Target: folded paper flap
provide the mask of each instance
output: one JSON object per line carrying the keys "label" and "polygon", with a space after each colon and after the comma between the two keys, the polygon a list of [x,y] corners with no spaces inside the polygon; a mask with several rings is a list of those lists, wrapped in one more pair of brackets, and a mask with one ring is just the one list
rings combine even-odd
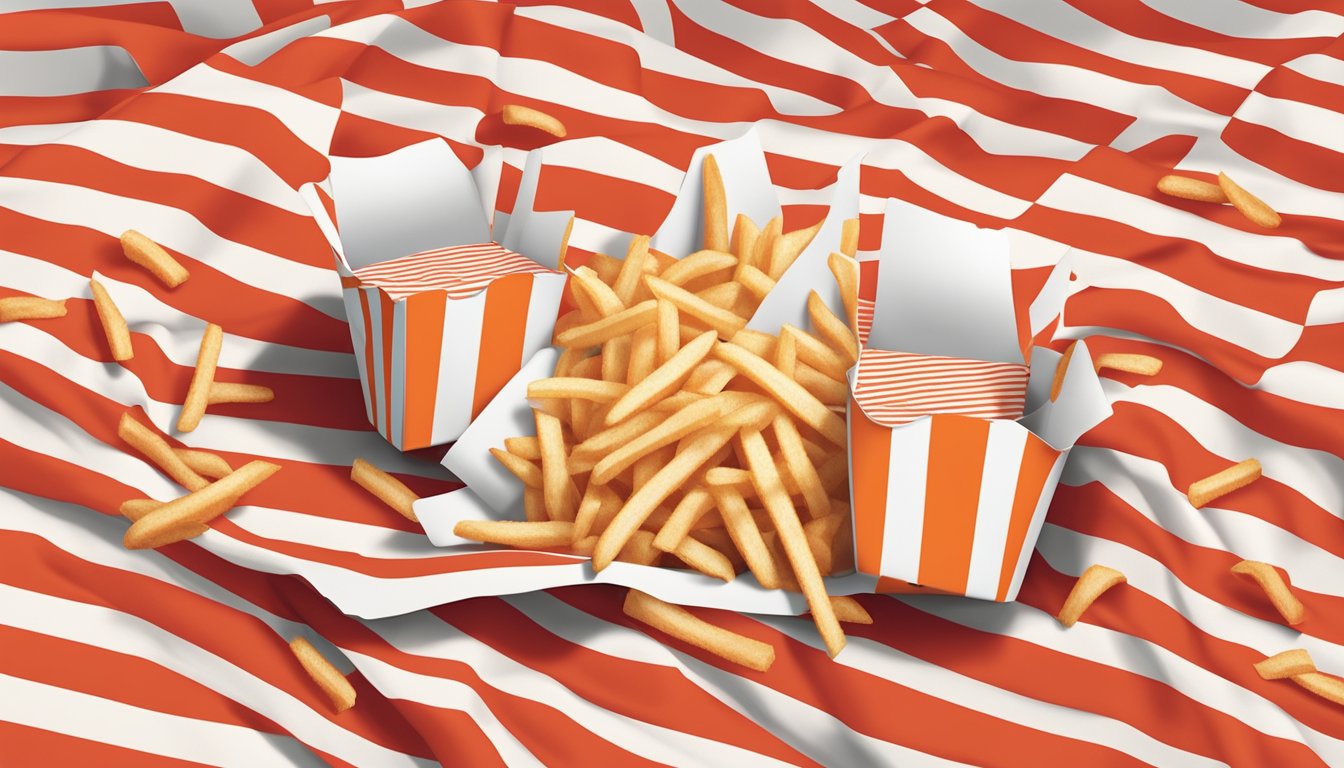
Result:
{"label": "folded paper flap", "polygon": [[503,227],[495,236],[507,248],[553,270],[560,270],[561,251],[573,215],[573,211],[535,211],[535,203],[537,190],[544,158],[544,150],[538,149],[529,153],[515,200],[512,214],[501,220]]}
{"label": "folded paper flap", "polygon": [[988,419],[1018,420],[1024,412],[1029,369],[1023,364],[978,361],[946,357],[868,349],[863,351],[854,374],[854,399],[869,420],[886,427],[895,427],[932,414],[952,414]]}
{"label": "folded paper flap", "polygon": [[332,157],[330,180],[345,260],[350,270],[438,247],[478,243],[490,240],[488,221],[480,205],[474,178],[445,141],[434,139],[402,148],[383,156],[362,158]]}
{"label": "folded paper flap", "polygon": [[535,435],[535,424],[530,405],[526,398],[528,383],[551,375],[559,356],[559,350],[548,346],[537,351],[488,403],[459,437],[440,462],[472,490],[488,507],[501,513],[521,507],[523,485],[490,454],[490,448],[502,448],[507,437]]}
{"label": "folded paper flap", "polygon": [[835,183],[830,187],[827,213],[817,234],[780,278],[755,311],[746,327],[775,335],[787,323],[806,329],[809,325],[807,305],[808,294],[814,290],[837,317],[844,318],[846,314],[838,286],[829,266],[830,254],[839,250],[844,221],[858,217],[859,183],[862,155],[856,155],[839,168]]}
{"label": "folded paper flap", "polygon": [[546,267],[496,243],[484,243],[436,249],[359,268],[352,273],[361,283],[384,290],[394,301],[423,291],[440,290],[447,292],[449,299],[458,300],[477,294],[498,278],[514,274],[555,273]]}
{"label": "folded paper flap", "polygon": [[462,520],[523,520],[521,506],[501,512],[494,510],[469,488],[464,487],[439,495],[417,499],[413,504],[413,511],[432,543],[440,547],[475,544],[474,541],[458,537],[454,532],[455,525]]}
{"label": "folded paper flap", "polygon": [[337,270],[345,278],[352,274],[346,263],[335,216],[335,203],[331,196],[328,181],[322,183],[310,182],[303,184],[299,189],[300,196],[308,206],[319,229],[335,253]]}
{"label": "folded paper flap", "polygon": [[991,361],[1025,363],[1018,337],[1012,295],[1008,237],[1005,232],[987,230],[890,198],[887,204],[877,281],[876,308],[867,344],[875,348]]}
{"label": "folded paper flap", "polygon": [[1032,350],[1031,380],[1028,384],[1027,413],[1020,422],[1052,447],[1062,451],[1071,448],[1079,437],[1112,415],[1112,407],[1103,390],[1086,343],[1080,340],[1076,343],[1057,398],[1051,402],[1049,394],[1060,355],[1050,350],[1038,347]]}
{"label": "folded paper flap", "polygon": [[756,130],[754,126],[739,137],[698,148],[693,154],[684,180],[671,209],[651,240],[650,247],[678,257],[698,251],[704,239],[703,207],[704,203],[703,172],[704,157],[712,153],[718,165],[724,185],[729,231],[739,213],[745,214],[760,226],[781,213],[777,194],[771,182],[764,155]]}
{"label": "folded paper flap", "polygon": [[1028,308],[1028,315],[1030,335],[1033,339],[1062,314],[1064,304],[1073,289],[1071,280],[1074,258],[1072,250],[1065,246],[1057,246],[1063,251],[1057,251],[1058,258],[1044,284]]}

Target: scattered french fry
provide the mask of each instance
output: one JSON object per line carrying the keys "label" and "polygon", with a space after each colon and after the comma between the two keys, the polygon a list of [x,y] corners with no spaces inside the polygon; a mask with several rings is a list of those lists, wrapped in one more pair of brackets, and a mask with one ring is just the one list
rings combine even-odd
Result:
{"label": "scattered french fry", "polygon": [[830,596],[830,602],[838,620],[843,623],[866,624],[872,624],[873,620],[871,616],[855,598],[848,596]]}
{"label": "scattered french fry", "polygon": [[[155,510],[163,506],[164,502],[150,499],[132,499],[124,502],[120,505],[119,512],[130,521],[134,522]],[[183,526],[184,538],[193,538],[200,535],[208,530],[208,526],[201,524]]]}
{"label": "scattered french fry", "polygon": [[569,545],[573,539],[574,522],[545,520],[541,521],[483,520],[462,520],[455,525],[454,534],[462,538],[483,542],[525,548],[543,548]]}
{"label": "scattered french fry", "polygon": [[201,343],[198,358],[177,425],[178,432],[189,432],[197,427],[207,408],[217,363],[222,344],[222,327],[212,323],[207,325]]}
{"label": "scattered french fry", "polygon": [[1157,183],[1157,189],[1167,195],[1190,200],[1220,204],[1228,202],[1228,197],[1219,185],[1187,177],[1176,175],[1165,175]]}
{"label": "scattered french fry", "polygon": [[525,126],[530,127],[563,139],[568,134],[564,125],[559,119],[537,109],[519,105],[509,104],[502,107],[502,120],[506,125]]}
{"label": "scattered french fry", "polygon": [[333,665],[304,637],[294,637],[290,643],[290,648],[306,672],[332,702],[335,709],[339,713],[351,708],[356,703],[356,692],[346,677]]}
{"label": "scattered french fry", "polygon": [[1072,356],[1077,345],[1076,341],[1068,346],[1057,364],[1050,392],[1050,401],[1053,402],[1057,400],[1061,392],[1066,375]]}
{"label": "scattered french fry", "polygon": [[1277,228],[1282,222],[1281,216],[1269,206],[1257,197],[1248,192],[1232,180],[1224,173],[1219,173],[1219,185],[1229,202],[1244,216],[1253,223],[1266,228]]}
{"label": "scattered french fry", "polygon": [[216,480],[230,474],[234,470],[225,460],[216,454],[197,449],[173,448],[175,454],[193,471],[205,478]]}
{"label": "scattered french fry", "polygon": [[1096,370],[1105,368],[1127,372],[1145,376],[1155,376],[1162,370],[1162,361],[1158,358],[1146,355],[1136,354],[1108,353],[1099,356],[1096,361]]}
{"label": "scattered french fry", "polygon": [[274,393],[271,388],[261,385],[234,383],[212,382],[207,394],[207,404],[212,405],[224,403],[265,403],[274,400]]}
{"label": "scattered french fry", "polygon": [[1304,606],[1292,592],[1288,584],[1278,570],[1266,563],[1254,561],[1242,560],[1231,568],[1232,573],[1252,578],[1262,589],[1275,608],[1289,625],[1297,625],[1303,621],[1305,614]]}
{"label": "scattered french fry", "polygon": [[1300,686],[1312,693],[1338,705],[1344,706],[1344,680],[1317,672],[1309,672],[1303,674],[1295,675],[1291,679]]}
{"label": "scattered french fry", "polygon": [[278,465],[262,461],[252,461],[225,477],[187,495],[166,503],[133,523],[124,536],[123,545],[129,549],[157,548],[199,534],[201,526],[231,508],[239,498],[280,469]]}
{"label": "scattered french fry", "polygon": [[1250,484],[1261,476],[1261,464],[1253,458],[1242,461],[1215,474],[1192,483],[1188,490],[1189,501],[1195,508],[1201,508],[1218,498]]}
{"label": "scattered french fry", "polygon": [[127,412],[122,415],[118,427],[118,436],[150,460],[176,482],[191,491],[196,491],[206,487],[210,483],[194,470],[155,432],[142,424]]}
{"label": "scattered french fry", "polygon": [[96,279],[90,278],[90,286],[96,310],[114,361],[120,362],[134,358],[128,326],[123,316],[103,286]]}
{"label": "scattered french fry", "polygon": [[0,299],[0,323],[39,319],[48,319],[64,317],[67,311],[64,300],[51,300],[43,298],[30,296],[28,297],[12,297]]}
{"label": "scattered french fry", "polygon": [[402,482],[364,459],[358,457],[352,464],[351,479],[401,515],[414,522],[419,522],[413,508],[413,504],[419,497]]}
{"label": "scattered french fry", "polygon": [[776,650],[770,645],[710,624],[692,614],[683,608],[665,602],[632,588],[627,594],[623,609],[625,614],[688,644],[702,649],[728,660],[761,672],[767,671],[774,662]]}
{"label": "scattered french fry", "polygon": [[169,288],[174,288],[189,279],[189,272],[160,246],[148,237],[134,230],[127,230],[121,235],[120,239],[124,254],[129,260],[146,269]]}
{"label": "scattered french fry", "polygon": [[1066,627],[1072,627],[1092,603],[1113,586],[1127,582],[1124,574],[1114,569],[1100,565],[1091,565],[1077,580],[1057,618]]}
{"label": "scattered french fry", "polygon": [[1308,652],[1304,649],[1293,649],[1270,656],[1254,665],[1256,672],[1264,679],[1268,680],[1285,678],[1317,671],[1314,663]]}

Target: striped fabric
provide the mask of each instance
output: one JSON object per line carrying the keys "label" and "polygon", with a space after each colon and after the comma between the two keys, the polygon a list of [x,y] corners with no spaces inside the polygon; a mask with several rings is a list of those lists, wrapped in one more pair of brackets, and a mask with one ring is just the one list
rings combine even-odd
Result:
{"label": "striped fabric", "polygon": [[[66,318],[0,325],[0,760],[20,765],[1023,765],[1327,765],[1344,763],[1341,710],[1288,682],[1260,680],[1251,664],[1290,647],[1307,648],[1321,670],[1344,674],[1344,428],[1344,278],[1339,167],[1344,160],[1344,12],[1309,0],[962,0],[535,3],[241,0],[18,2],[0,18],[0,294],[70,297]],[[1155,379],[1103,371],[1115,414],[1072,450],[1015,604],[878,594],[858,598],[875,618],[832,663],[807,620],[698,611],[709,620],[776,645],[779,659],[767,674],[749,673],[624,618],[621,590],[597,585],[495,598],[500,583],[522,590],[514,565],[572,560],[559,554],[436,552],[417,528],[347,481],[351,460],[363,455],[427,497],[455,487],[433,458],[396,452],[368,423],[330,250],[295,190],[328,174],[324,152],[363,158],[442,135],[510,210],[526,150],[551,139],[497,121],[501,103],[533,105],[563,120],[571,140],[549,146],[537,207],[576,211],[568,262],[609,247],[617,232],[654,231],[695,148],[757,122],[789,228],[806,225],[841,163],[863,151],[861,262],[879,246],[882,202],[892,196],[986,227],[1012,226],[1073,247],[1075,282],[1062,320],[1038,339],[1059,349],[1084,336],[1094,352],[1151,353],[1165,364]],[[147,553],[122,550],[121,500],[183,492],[116,438],[117,419],[131,408],[179,444],[215,451],[233,464],[268,458],[284,468],[199,539]],[[273,403],[213,406],[196,432],[171,434],[206,320],[225,329],[217,380],[270,385]],[[1193,174],[1223,170],[1285,215],[1280,230],[1261,231],[1230,208],[1160,197],[1153,185],[1173,168]],[[294,662],[285,642],[303,634],[351,675],[360,703],[338,717]],[[1309,618],[1293,630],[1228,568],[1243,557],[1285,566]],[[86,281],[96,271],[131,321],[135,359],[115,366],[99,334]],[[173,291],[122,258],[116,237],[131,226],[162,243],[192,274]],[[1052,619],[1079,573],[1099,561],[1129,576],[1066,631]],[[1183,497],[1188,484],[1251,455],[1262,461],[1264,478],[1197,511]],[[466,581],[481,598],[415,611],[404,594]],[[1034,296],[1053,264],[1015,263],[1016,294]]]}
{"label": "striped fabric", "polygon": [[535,274],[551,272],[547,268],[495,243],[441,248],[355,269],[354,274],[361,283],[381,289],[394,301],[425,291],[443,290],[449,300],[465,299],[481,291],[495,279],[514,274]]}
{"label": "striped fabric", "polygon": [[887,426],[897,426],[933,413],[947,413],[979,418],[1016,420],[1024,414],[1029,367],[1019,364],[984,362],[937,356],[868,349],[862,353],[854,395],[856,402],[870,418]]}

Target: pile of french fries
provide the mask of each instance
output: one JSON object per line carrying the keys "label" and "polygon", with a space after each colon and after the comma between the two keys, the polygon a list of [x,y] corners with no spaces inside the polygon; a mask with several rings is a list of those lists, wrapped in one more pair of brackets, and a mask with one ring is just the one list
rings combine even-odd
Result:
{"label": "pile of french fries", "polygon": [[[812,330],[785,325],[777,336],[745,328],[756,307],[817,233],[821,225],[785,232],[778,217],[761,229],[747,216],[739,214],[729,235],[722,179],[712,154],[705,161],[705,248],[678,260],[650,248],[648,237],[634,237],[623,260],[599,254],[572,274],[575,309],[558,319],[553,341],[562,351],[553,376],[529,384],[537,435],[508,439],[491,453],[525,485],[525,521],[462,521],[454,529],[464,539],[525,548],[563,548],[589,556],[599,572],[614,561],[692,569],[729,582],[745,569],[765,588],[801,591],[832,657],[845,645],[839,620],[872,621],[856,601],[827,596],[821,576],[853,568],[845,412],[849,389],[845,375],[859,358],[854,323],[858,279],[857,220],[847,222],[830,266],[843,296],[847,319],[837,318],[814,291],[807,302]],[[626,613],[702,648],[761,670],[774,658],[751,640],[707,624],[684,610],[633,590],[626,603]]]}

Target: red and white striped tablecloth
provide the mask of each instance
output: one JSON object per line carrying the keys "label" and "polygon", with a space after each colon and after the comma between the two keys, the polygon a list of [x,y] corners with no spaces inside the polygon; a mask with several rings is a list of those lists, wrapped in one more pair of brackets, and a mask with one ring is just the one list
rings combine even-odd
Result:
{"label": "red and white striped tablecloth", "polygon": [[[65,318],[0,325],[0,765],[828,765],[1344,765],[1344,711],[1286,681],[1261,681],[1251,663],[1289,647],[1307,648],[1321,670],[1344,675],[1344,67],[1344,4],[1303,0],[728,0],[570,0],[566,3],[256,0],[10,0],[0,16],[0,295],[71,296]],[[503,103],[530,104],[563,120],[570,138],[549,148],[536,208],[576,211],[571,252],[594,251],[616,231],[653,231],[667,210],[693,149],[757,125],[790,227],[809,223],[842,161],[863,151],[861,260],[879,246],[882,201],[897,197],[984,226],[1011,226],[1073,247],[1077,281],[1052,345],[1083,337],[1095,352],[1145,352],[1165,361],[1157,378],[1104,372],[1115,414],[1074,449],[1017,604],[923,596],[859,598],[875,618],[832,663],[807,620],[702,613],[780,650],[769,673],[749,672],[635,624],[621,613],[622,589],[595,586],[463,602],[378,620],[352,618],[321,596],[335,585],[377,603],[390,583],[509,569],[509,556],[447,555],[347,479],[351,460],[364,455],[427,496],[454,487],[432,455],[400,456],[368,426],[329,251],[295,189],[328,173],[324,154],[373,155],[441,135],[468,164],[491,163],[507,210],[528,149],[551,138],[500,124]],[[268,405],[217,405],[183,444],[285,467],[200,539],[145,553],[122,549],[121,500],[181,492],[116,438],[117,418],[130,407],[167,431],[189,380],[205,321],[225,329],[218,380],[266,384],[277,394]],[[1285,215],[1281,229],[1261,231],[1230,208],[1163,198],[1153,185],[1170,170],[1225,171]],[[1244,557],[1287,567],[1309,617],[1297,630],[1282,626],[1262,595],[1227,572]],[[351,675],[360,703],[335,716],[286,647],[293,635],[307,636]],[[86,287],[94,271],[135,315],[132,362],[111,364]],[[129,227],[149,234],[187,265],[192,279],[171,291],[123,258],[116,236]],[[1078,573],[1099,561],[1129,576],[1068,631],[1052,619]],[[1252,455],[1264,465],[1263,480],[1197,511],[1183,497],[1190,482]],[[1038,289],[1051,264],[1015,264],[1019,296]]]}

